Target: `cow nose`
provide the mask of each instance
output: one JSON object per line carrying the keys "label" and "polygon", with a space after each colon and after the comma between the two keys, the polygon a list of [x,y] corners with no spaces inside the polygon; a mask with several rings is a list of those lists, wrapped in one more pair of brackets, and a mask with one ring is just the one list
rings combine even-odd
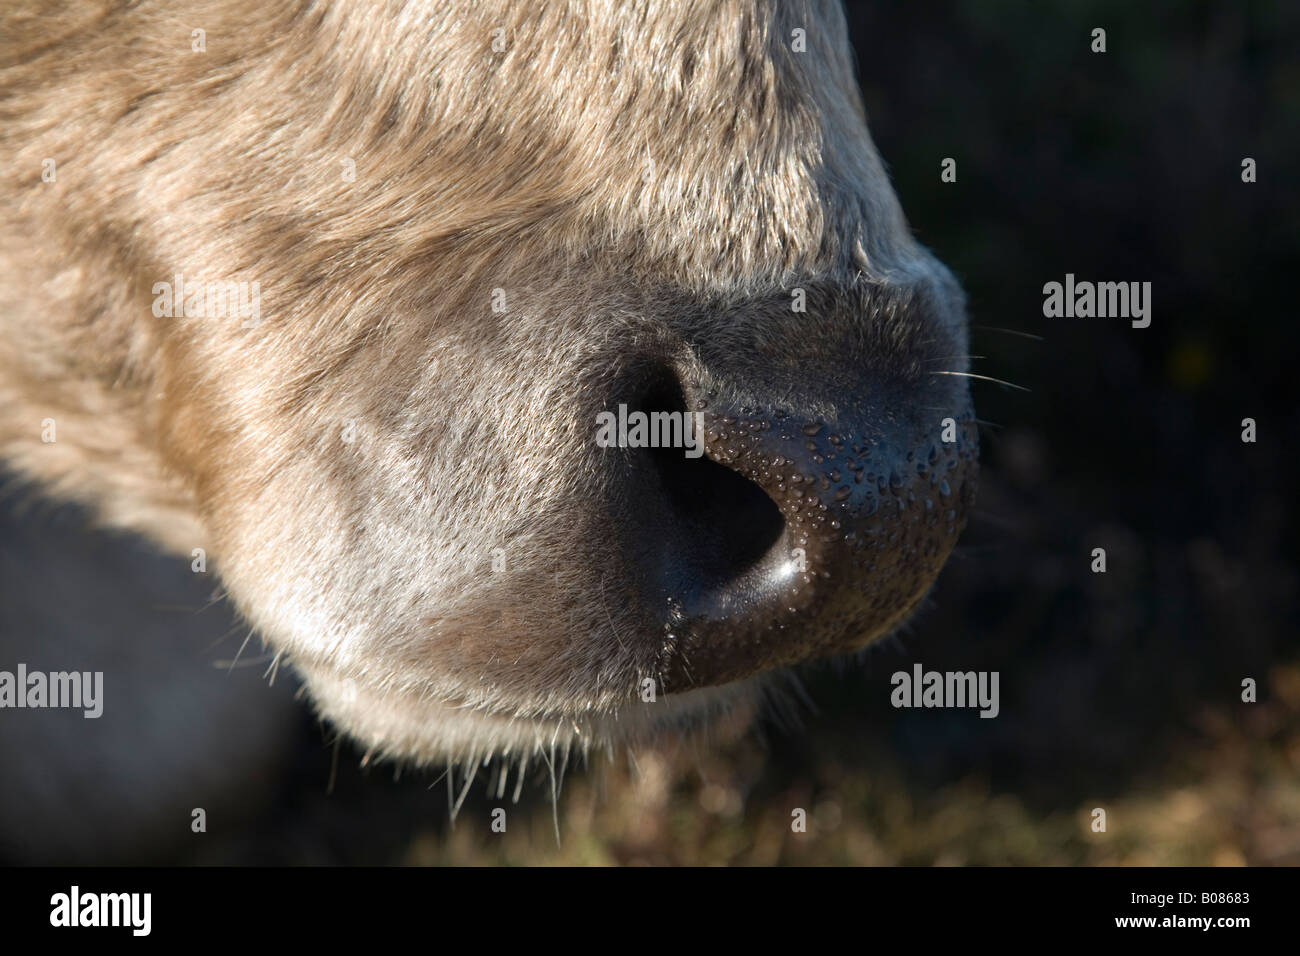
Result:
{"label": "cow nose", "polygon": [[862,403],[845,415],[821,416],[794,408],[735,403],[722,393],[688,382],[655,386],[641,404],[647,409],[684,414],[702,431],[696,446],[643,448],[632,526],[634,560],[658,629],[657,674],[667,692],[724,683],[764,670],[858,649],[897,626],[924,596],[956,541],[975,491],[977,436],[965,391],[944,382],[938,406],[934,392],[922,395],[923,383],[883,390],[881,401]]}

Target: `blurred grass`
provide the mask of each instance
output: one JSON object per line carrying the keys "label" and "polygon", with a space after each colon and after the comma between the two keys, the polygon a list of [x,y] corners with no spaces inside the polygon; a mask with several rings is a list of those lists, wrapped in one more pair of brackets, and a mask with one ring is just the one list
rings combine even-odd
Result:
{"label": "blurred grass", "polygon": [[[1289,664],[1267,675],[1276,697],[1235,710],[1206,708],[1196,729],[1197,744],[1167,763],[1158,758],[1121,793],[1069,793],[1064,806],[1044,813],[1030,808],[1015,792],[996,789],[981,775],[969,775],[934,789],[910,787],[905,768],[884,753],[870,766],[847,767],[828,752],[819,753],[803,779],[782,787],[764,765],[762,750],[751,737],[709,755],[642,755],[637,772],[624,765],[570,779],[559,807],[562,840],[557,847],[550,802],[533,798],[507,810],[507,833],[493,835],[486,824],[494,804],[477,800],[464,809],[454,831],[439,825],[416,830],[402,861],[410,864],[583,865],[828,865],[1195,865],[1300,864],[1300,666]],[[808,833],[791,832],[791,808],[808,810]],[[1093,807],[1107,810],[1107,833],[1091,832]]]}

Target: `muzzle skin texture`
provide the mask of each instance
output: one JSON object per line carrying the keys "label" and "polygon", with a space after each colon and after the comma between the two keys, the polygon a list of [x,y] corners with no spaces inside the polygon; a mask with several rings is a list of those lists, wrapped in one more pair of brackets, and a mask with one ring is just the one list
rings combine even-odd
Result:
{"label": "muzzle skin texture", "polygon": [[[977,442],[968,389],[967,323],[962,293],[949,271],[913,239],[868,132],[841,8],[829,0],[314,3],[205,0],[180,25],[154,3],[66,10],[57,44],[32,16],[8,15],[0,39],[0,147],[14,180],[0,191],[0,460],[42,490],[90,505],[104,525],[142,533],[189,564],[199,548],[230,599],[277,656],[300,671],[318,711],[373,753],[421,762],[619,745],[754,710],[772,675],[802,661],[851,652],[896,628],[924,597],[958,536],[975,493]],[[696,449],[601,443],[597,421],[620,409],[684,415],[702,424]],[[256,313],[159,306],[175,278],[255,293]],[[41,440],[45,420],[57,423],[57,441]]]}

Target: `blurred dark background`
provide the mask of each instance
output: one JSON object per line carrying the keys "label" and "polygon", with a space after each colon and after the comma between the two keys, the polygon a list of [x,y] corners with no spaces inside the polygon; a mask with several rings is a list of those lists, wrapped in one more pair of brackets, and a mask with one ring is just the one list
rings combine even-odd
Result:
{"label": "blurred dark background", "polygon": [[[307,715],[272,810],[237,831],[214,832],[181,858],[210,862],[1093,863],[1300,864],[1300,670],[1294,448],[1300,433],[1296,396],[1297,136],[1300,131],[1300,3],[1006,2],[854,3],[847,9],[871,129],[914,230],[960,277],[969,295],[975,372],[1018,384],[1029,392],[975,382],[984,462],[975,516],[925,611],[905,633],[849,665],[812,667],[802,675],[811,701],[797,726],[771,721],[759,735],[570,772],[558,810],[562,840],[557,843],[546,783],[526,792],[504,837],[487,832],[491,801],[477,785],[452,826],[443,779],[362,766],[358,751],[332,741]],[[893,710],[889,676],[918,662],[931,669],[1000,671],[1001,715],[992,721],[958,710]],[[1071,272],[1083,280],[1152,282],[1152,326],[1134,330],[1125,319],[1044,319],[1042,286]],[[809,834],[790,833],[790,808],[810,809]],[[1107,549],[1108,573],[1089,571],[1094,547]],[[1241,680],[1258,681],[1258,703],[1241,702]],[[1107,833],[1090,830],[1094,807],[1108,810]],[[1090,52],[1093,28],[1106,29],[1107,53]],[[957,183],[940,181],[943,158],[957,160]],[[1245,417],[1257,421],[1257,443],[1240,440]],[[1241,181],[1243,158],[1257,161],[1257,182]]]}
{"label": "blurred dark background", "polygon": [[[1294,277],[1300,247],[1295,185],[1300,114],[1300,5],[1289,3],[861,3],[848,9],[868,117],[915,232],[960,276],[969,296],[975,371],[1028,387],[1028,394],[975,382],[984,461],[977,513],[926,614],[895,658],[885,653],[873,660],[866,695],[845,687],[839,696],[882,703],[885,673],[919,660],[932,667],[1001,670],[1004,711],[997,720],[971,721],[958,712],[895,712],[875,706],[845,736],[882,752],[917,795],[973,779],[991,794],[1009,793],[1031,821],[1125,800],[1120,839],[1056,853],[1056,859],[1300,862],[1300,697],[1294,444],[1300,435],[1295,376]],[[1121,319],[1043,318],[1043,284],[1072,272],[1080,279],[1143,280],[1153,283],[1153,324],[1137,330]],[[1147,830],[1173,817],[1185,831],[1162,846],[1126,847],[1155,837],[1122,829],[1141,808]],[[984,848],[952,847],[955,856],[992,861],[1017,858],[986,832]],[[1093,547],[1107,548],[1108,573],[1094,576],[1088,566]],[[1240,702],[1244,677],[1259,681],[1260,704]],[[940,183],[941,158],[957,159],[958,182]],[[1091,31],[1106,29],[1107,53],[1090,52]],[[1241,420],[1258,422],[1258,442],[1243,444]],[[1256,159],[1257,182],[1241,182],[1244,157]],[[830,716],[833,682],[815,695]]]}

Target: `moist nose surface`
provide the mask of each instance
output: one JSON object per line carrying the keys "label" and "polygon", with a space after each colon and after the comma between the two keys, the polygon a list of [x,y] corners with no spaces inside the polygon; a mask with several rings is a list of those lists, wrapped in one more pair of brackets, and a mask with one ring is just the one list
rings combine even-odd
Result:
{"label": "moist nose surface", "polygon": [[676,691],[740,679],[761,670],[855,649],[897,625],[929,588],[960,533],[975,490],[977,435],[968,409],[888,428],[831,423],[787,411],[720,405],[715,396],[687,402],[703,424],[703,456],[691,461],[677,449],[656,449],[660,502],[643,528],[659,545],[643,550],[661,602],[662,641],[657,661],[665,690]]}

